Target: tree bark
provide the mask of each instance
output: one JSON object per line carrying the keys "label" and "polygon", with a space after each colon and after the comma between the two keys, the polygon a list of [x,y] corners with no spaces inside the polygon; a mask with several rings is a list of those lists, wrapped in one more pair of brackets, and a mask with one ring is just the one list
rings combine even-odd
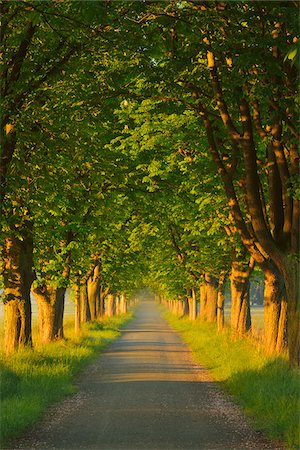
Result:
{"label": "tree bark", "polygon": [[196,320],[196,312],[197,314],[196,307],[196,297],[195,288],[193,288],[188,292],[188,296],[189,312],[189,320],[193,321]]}
{"label": "tree bark", "polygon": [[75,333],[79,333],[81,329],[81,304],[80,285],[80,281],[77,281],[76,285],[74,286],[75,296],[75,324],[74,329],[75,327]]}
{"label": "tree bark", "polygon": [[207,288],[205,279],[201,282],[200,287],[200,307],[199,316],[201,320],[205,321],[207,318]]}
{"label": "tree bark", "polygon": [[91,319],[89,304],[88,299],[87,288],[87,284],[86,282],[80,286],[80,296],[81,314],[80,312],[81,319],[81,323],[85,323],[90,321]]}
{"label": "tree bark", "polygon": [[231,327],[233,331],[238,333],[243,334],[249,331],[251,327],[250,298],[249,300],[250,284],[249,278],[254,266],[250,264],[246,265],[239,261],[232,261],[230,280],[231,278]]}
{"label": "tree bark", "polygon": [[115,312],[115,301],[114,296],[113,294],[109,294],[106,298],[106,314],[109,318],[110,317],[114,316]]}
{"label": "tree bark", "polygon": [[97,314],[97,318],[103,317],[105,314],[105,299],[109,291],[109,287],[105,288],[102,286],[100,286],[98,292],[98,296],[99,296],[98,300],[99,302],[99,306]]}
{"label": "tree bark", "polygon": [[186,316],[187,316],[189,312],[188,300],[185,296],[182,301],[183,303],[183,315]]}
{"label": "tree bark", "polygon": [[274,265],[270,263],[264,270],[264,337],[266,350],[271,354],[284,347],[284,343],[286,320],[286,311],[284,297],[285,294],[283,277],[282,276]]}
{"label": "tree bark", "polygon": [[88,299],[90,314],[90,318],[92,321],[96,319],[97,315],[97,298],[100,285],[100,266],[98,263],[93,269],[87,281],[87,291]]}
{"label": "tree bark", "polygon": [[[286,297],[284,281],[283,277],[274,264],[269,263],[265,268],[264,273],[264,299],[265,345],[268,352],[273,353],[281,350],[285,347],[286,341],[286,322],[288,306],[286,302]],[[294,312],[291,317],[294,318]],[[290,322],[288,329],[289,331]]]}
{"label": "tree bark", "polygon": [[219,279],[218,289],[217,306],[217,327],[219,332],[221,332],[224,328],[224,306],[225,300],[224,291],[225,279],[225,275],[221,275]]}
{"label": "tree bark", "polygon": [[285,283],[287,294],[288,329],[288,339],[289,359],[292,367],[300,367],[300,311],[299,298],[300,294],[299,289],[299,263],[296,258],[287,258],[285,273]]}
{"label": "tree bark", "polygon": [[115,297],[115,314],[118,315],[120,314],[120,297],[121,296],[117,295]]}
{"label": "tree bark", "polygon": [[184,304],[182,299],[181,298],[177,300],[177,315],[180,317],[184,316]]}
{"label": "tree bark", "polygon": [[123,294],[121,294],[120,301],[120,313],[122,314],[126,314],[127,312],[127,303],[126,296],[123,292]]}
{"label": "tree bark", "polygon": [[278,333],[276,347],[276,352],[279,353],[283,351],[287,346],[287,304],[285,296],[283,296],[281,302],[280,315],[278,327]]}
{"label": "tree bark", "polygon": [[64,304],[66,288],[48,286],[44,285],[33,288],[32,291],[38,303],[39,317],[39,324],[40,338],[42,343],[48,343],[55,340],[64,338],[63,323]]}
{"label": "tree bark", "polygon": [[217,309],[218,287],[218,280],[213,276],[209,274],[205,274],[206,292],[207,297],[206,310],[206,320],[209,322],[216,322],[217,318]]}
{"label": "tree bark", "polygon": [[24,346],[32,346],[31,313],[30,289],[35,277],[33,269],[33,244],[30,230],[23,234],[23,241],[16,236],[6,237],[5,236],[2,255],[3,259],[4,303],[5,320],[4,343],[5,352],[8,354]]}

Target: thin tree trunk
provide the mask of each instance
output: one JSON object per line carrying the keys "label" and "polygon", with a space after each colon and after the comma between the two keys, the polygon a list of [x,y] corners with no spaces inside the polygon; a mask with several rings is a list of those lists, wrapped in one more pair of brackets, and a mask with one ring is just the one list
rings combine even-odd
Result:
{"label": "thin tree trunk", "polygon": [[192,288],[188,294],[189,312],[189,320],[193,321],[196,320],[196,297],[195,288]]}
{"label": "thin tree trunk", "polygon": [[81,329],[81,303],[80,286],[80,282],[79,279],[74,287],[75,293],[75,333],[79,333]]}
{"label": "thin tree trunk", "polygon": [[87,296],[89,308],[90,315],[90,319],[91,321],[95,320],[96,316],[96,310],[97,290],[97,286],[93,285],[95,284],[89,281],[91,280],[88,280],[87,285]]}
{"label": "thin tree trunk", "polygon": [[217,308],[217,323],[218,331],[221,332],[224,328],[224,306],[225,300],[224,291],[225,279],[225,275],[221,275],[219,281],[218,287]]}
{"label": "thin tree trunk", "polygon": [[206,320],[209,322],[216,322],[217,318],[217,309],[218,287],[218,283],[217,279],[209,274],[205,274],[206,290],[207,299],[206,310]]}
{"label": "thin tree trunk", "polygon": [[56,293],[56,298],[55,319],[55,328],[54,332],[56,339],[63,339],[64,337],[64,331],[63,324],[64,314],[65,300],[66,288],[57,288]]}
{"label": "thin tree trunk", "polygon": [[81,314],[80,312],[81,319],[81,323],[85,323],[90,321],[91,319],[89,304],[88,299],[87,289],[87,285],[85,282],[84,284],[80,286],[80,296]]}
{"label": "thin tree trunk", "polygon": [[127,312],[127,303],[126,296],[123,292],[123,294],[121,294],[120,303],[120,310],[121,314],[126,314]]}
{"label": "thin tree trunk", "polygon": [[207,318],[207,288],[206,284],[205,279],[201,282],[200,287],[200,307],[199,316],[201,320],[205,321]]}
{"label": "thin tree trunk", "polygon": [[280,315],[278,329],[278,333],[276,347],[276,352],[279,353],[285,349],[286,348],[287,340],[287,302],[285,296],[283,296],[281,302]]}
{"label": "thin tree trunk", "polygon": [[115,297],[115,314],[118,315],[120,314],[120,297],[121,296],[117,295]]}
{"label": "thin tree trunk", "polygon": [[99,289],[98,293],[99,297],[99,306],[97,318],[103,317],[105,314],[105,299],[109,291],[109,288],[103,288],[103,286],[100,286]]}
{"label": "thin tree trunk", "polygon": [[184,315],[183,310],[183,303],[182,299],[178,299],[177,302],[177,315],[178,317],[182,317]]}

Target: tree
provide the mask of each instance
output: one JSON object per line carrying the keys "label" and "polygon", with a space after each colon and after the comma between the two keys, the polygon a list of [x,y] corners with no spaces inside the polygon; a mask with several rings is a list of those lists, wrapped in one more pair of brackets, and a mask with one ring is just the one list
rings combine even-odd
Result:
{"label": "tree", "polygon": [[[296,149],[297,133],[295,123],[298,106],[295,102],[297,87],[296,65],[292,66],[288,58],[297,39],[295,5],[292,1],[284,5],[272,3],[212,3],[201,3],[159,4],[151,5],[152,18],[150,26],[147,14],[140,19],[139,26],[151,41],[144,53],[157,80],[156,91],[159,97],[179,102],[198,113],[206,132],[211,155],[222,178],[236,228],[247,250],[265,272],[265,305],[271,305],[268,325],[278,330],[278,324],[285,323],[280,318],[282,291],[280,277],[284,279],[288,302],[289,330],[289,352],[292,365],[299,365],[299,333],[298,274],[299,204],[295,194],[297,190],[298,156]],[[276,347],[277,334],[270,330],[274,337],[269,344],[272,348]],[[200,33],[203,42],[197,44],[195,38]]]}

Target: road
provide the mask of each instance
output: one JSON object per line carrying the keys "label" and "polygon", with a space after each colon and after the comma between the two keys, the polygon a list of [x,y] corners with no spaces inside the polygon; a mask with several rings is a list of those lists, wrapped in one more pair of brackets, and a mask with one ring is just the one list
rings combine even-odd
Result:
{"label": "road", "polygon": [[50,409],[44,420],[20,440],[14,449],[40,449],[131,450],[220,449],[226,450],[267,449],[275,450],[275,446],[264,439],[261,434],[252,430],[238,408],[227,396],[222,393],[218,384],[211,379],[206,369],[194,362],[189,349],[161,316],[157,305],[151,299],[142,302],[136,312],[136,317],[124,330],[120,337],[91,365],[81,375],[78,381],[79,393]]}

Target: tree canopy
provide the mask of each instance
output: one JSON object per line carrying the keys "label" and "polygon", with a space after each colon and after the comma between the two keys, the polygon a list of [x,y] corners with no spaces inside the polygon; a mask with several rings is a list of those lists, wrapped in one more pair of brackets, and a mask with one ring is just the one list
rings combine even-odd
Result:
{"label": "tree canopy", "polygon": [[[298,84],[298,2],[223,2],[219,1],[139,2],[5,1],[1,3],[2,23],[1,99],[2,105],[1,142],[1,205],[4,299],[7,309],[12,306],[21,324],[29,301],[31,284],[45,290],[65,288],[81,280],[81,285],[96,266],[100,268],[102,286],[116,293],[132,293],[139,284],[149,284],[174,299],[200,283],[208,275],[217,278],[230,274],[234,263],[247,268],[250,259],[260,267],[265,276],[265,291],[273,303],[280,304],[283,289],[267,293],[273,276],[285,288],[288,307],[290,359],[297,365],[299,345],[298,272],[299,268],[299,164],[297,119],[299,111]],[[15,335],[14,347],[27,338]]]}

